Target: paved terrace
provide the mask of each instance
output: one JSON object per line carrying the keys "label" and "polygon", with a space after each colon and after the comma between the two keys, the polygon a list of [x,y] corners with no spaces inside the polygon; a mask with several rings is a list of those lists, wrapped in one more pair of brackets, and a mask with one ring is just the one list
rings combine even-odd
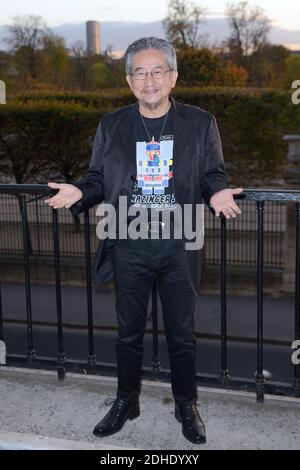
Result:
{"label": "paved terrace", "polygon": [[188,442],[181,434],[180,424],[175,420],[170,385],[158,382],[143,381],[141,400],[141,416],[133,421],[128,421],[120,432],[112,436],[100,439],[93,436],[91,431],[96,423],[109,410],[109,406],[98,407],[107,397],[114,398],[116,389],[116,378],[96,376],[87,376],[68,373],[64,381],[58,381],[56,372],[31,370],[0,366],[0,449],[132,449],[155,450],[258,449],[300,449],[300,435],[299,431],[300,413],[300,399],[266,396],[264,404],[257,404],[254,393],[242,392],[234,392],[198,387],[200,410],[206,424],[208,442],[204,445],[198,446]]}

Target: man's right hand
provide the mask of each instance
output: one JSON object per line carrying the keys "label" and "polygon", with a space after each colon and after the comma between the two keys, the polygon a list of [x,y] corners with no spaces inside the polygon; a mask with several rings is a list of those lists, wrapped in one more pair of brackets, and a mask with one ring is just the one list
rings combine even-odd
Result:
{"label": "man's right hand", "polygon": [[65,183],[61,183],[49,182],[48,186],[53,189],[59,189],[58,193],[52,197],[43,201],[55,209],[64,208],[69,208],[83,197],[82,191],[74,185]]}

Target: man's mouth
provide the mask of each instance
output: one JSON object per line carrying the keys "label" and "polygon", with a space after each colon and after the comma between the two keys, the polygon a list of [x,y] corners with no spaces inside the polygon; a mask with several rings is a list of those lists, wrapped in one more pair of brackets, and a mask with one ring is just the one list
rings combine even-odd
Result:
{"label": "man's mouth", "polygon": [[158,92],[156,91],[160,91],[157,89],[146,89],[142,91],[147,94],[152,94]]}

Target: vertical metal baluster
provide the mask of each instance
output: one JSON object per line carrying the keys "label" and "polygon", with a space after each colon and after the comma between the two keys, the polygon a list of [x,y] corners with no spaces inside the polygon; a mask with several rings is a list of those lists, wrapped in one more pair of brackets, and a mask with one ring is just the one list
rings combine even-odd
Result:
{"label": "vertical metal baluster", "polygon": [[55,273],[56,295],[57,321],[58,345],[57,367],[58,377],[61,381],[65,376],[65,369],[64,365],[66,357],[65,358],[63,334],[62,313],[61,288],[60,265],[59,236],[58,219],[58,215],[57,210],[52,208],[53,224],[53,239],[54,253]]}
{"label": "vertical metal baluster", "polygon": [[1,282],[0,284],[0,340],[4,340],[3,320],[3,314],[2,297],[2,291]]}
{"label": "vertical metal baluster", "polygon": [[258,221],[257,255],[257,370],[255,375],[256,387],[256,392],[257,402],[264,402],[264,385],[265,379],[263,373],[263,259],[264,237],[264,209],[265,201],[257,201]]}
{"label": "vertical metal baluster", "polygon": [[[300,203],[296,202],[296,252],[295,281],[295,340],[300,340]],[[295,395],[300,397],[300,364],[294,366],[294,370],[293,385],[295,389]]]}
{"label": "vertical metal baluster", "polygon": [[38,248],[37,246],[38,251],[38,255],[40,255],[40,231],[39,216],[38,199],[36,199],[35,202],[36,211],[36,215],[37,233],[37,240]]}
{"label": "vertical metal baluster", "polygon": [[26,195],[19,195],[19,201],[21,210],[22,226],[23,245],[24,261],[25,283],[26,304],[27,320],[27,330],[28,352],[28,360],[30,361],[35,358],[36,354],[34,348],[32,324],[32,314],[31,291],[30,271],[29,256],[29,231],[27,215],[26,204]]}
{"label": "vertical metal baluster", "polygon": [[87,210],[84,214],[85,243],[86,269],[86,277],[87,285],[86,283],[87,302],[88,324],[88,364],[92,365],[96,364],[96,359],[94,347],[93,315],[92,293],[91,266],[90,240],[89,213]]}
{"label": "vertical metal baluster", "polygon": [[160,368],[160,362],[158,356],[158,329],[157,308],[157,283],[155,278],[154,284],[152,290],[152,318],[153,340],[153,348],[152,365],[152,369],[155,370],[159,370]]}
{"label": "vertical metal baluster", "polygon": [[225,381],[229,376],[227,365],[227,304],[226,281],[227,269],[226,271],[227,263],[226,240],[226,217],[221,213],[221,368],[220,375],[222,380]]}

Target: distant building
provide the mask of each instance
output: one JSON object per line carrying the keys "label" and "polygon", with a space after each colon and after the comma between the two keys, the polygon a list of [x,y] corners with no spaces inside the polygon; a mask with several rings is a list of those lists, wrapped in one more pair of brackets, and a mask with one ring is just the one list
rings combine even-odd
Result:
{"label": "distant building", "polygon": [[90,55],[100,54],[101,53],[100,40],[100,23],[97,21],[88,21],[86,22],[87,44],[87,54]]}
{"label": "distant building", "polygon": [[0,80],[0,104],[5,104],[6,102],[6,85],[4,81]]}
{"label": "distant building", "polygon": [[120,50],[116,51],[112,50],[107,51],[107,49],[104,54],[111,58],[112,59],[120,59],[124,57],[125,51],[126,50]]}

